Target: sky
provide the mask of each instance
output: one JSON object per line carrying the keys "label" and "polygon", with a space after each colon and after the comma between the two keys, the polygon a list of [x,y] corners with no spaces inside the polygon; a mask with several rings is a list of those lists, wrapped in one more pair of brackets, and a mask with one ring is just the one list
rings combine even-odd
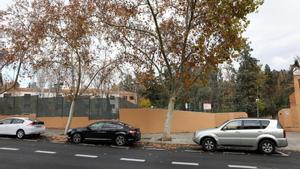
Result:
{"label": "sky", "polygon": [[[253,50],[252,56],[260,60],[260,64],[267,64],[273,69],[279,70],[284,69],[288,69],[290,64],[292,64],[296,56],[300,56],[300,0],[265,0],[264,4],[258,8],[258,12],[249,15],[250,23],[244,35],[244,36],[248,38],[251,43],[251,46]],[[0,9],[5,9],[7,5],[12,3],[12,0],[0,0]]]}

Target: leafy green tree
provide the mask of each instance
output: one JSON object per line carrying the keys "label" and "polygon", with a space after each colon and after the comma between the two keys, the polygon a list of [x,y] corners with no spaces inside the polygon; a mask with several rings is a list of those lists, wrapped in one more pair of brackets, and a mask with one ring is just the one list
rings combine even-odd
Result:
{"label": "leafy green tree", "polygon": [[101,28],[107,28],[108,36],[107,40],[119,43],[122,49],[122,55],[138,70],[142,72],[155,70],[156,74],[164,80],[161,84],[168,96],[168,112],[165,120],[163,138],[167,140],[171,139],[171,124],[176,100],[181,92],[189,90],[194,83],[201,77],[209,73],[211,69],[237,56],[245,44],[245,39],[242,35],[249,22],[247,15],[255,11],[263,2],[263,0],[231,1],[209,0],[188,0],[184,1],[180,0],[167,1],[163,0],[121,0],[112,1],[104,0],[96,3],[99,12],[97,16],[102,24]]}
{"label": "leafy green tree", "polygon": [[236,111],[243,111],[247,112],[249,117],[255,117],[256,115],[257,105],[256,100],[258,97],[258,92],[259,86],[258,81],[260,72],[260,68],[258,64],[258,60],[252,57],[251,56],[250,52],[252,51],[248,45],[243,51],[240,60],[240,65],[239,69],[237,73],[236,90],[235,94],[234,105]]}

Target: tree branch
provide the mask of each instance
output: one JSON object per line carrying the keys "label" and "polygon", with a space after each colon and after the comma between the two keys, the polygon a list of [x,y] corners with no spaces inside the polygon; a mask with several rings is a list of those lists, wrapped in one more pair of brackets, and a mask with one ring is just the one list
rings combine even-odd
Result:
{"label": "tree branch", "polygon": [[22,57],[20,58],[18,67],[16,76],[14,82],[11,86],[7,88],[2,91],[0,91],[0,94],[2,94],[12,89],[16,86],[20,72],[22,64],[23,64],[23,61],[25,54],[22,54]]}
{"label": "tree branch", "polygon": [[154,11],[152,6],[149,0],[147,0],[147,3],[150,9],[155,25],[156,30],[158,37],[160,48],[161,52],[167,67],[168,73],[171,79],[174,79],[172,72],[172,70],[167,57],[165,51],[163,42],[160,30],[156,16],[157,16]]}

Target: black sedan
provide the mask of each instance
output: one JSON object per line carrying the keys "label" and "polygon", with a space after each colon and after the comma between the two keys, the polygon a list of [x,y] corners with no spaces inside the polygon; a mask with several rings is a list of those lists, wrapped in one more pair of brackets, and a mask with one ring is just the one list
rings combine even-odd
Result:
{"label": "black sedan", "polygon": [[70,129],[67,134],[69,138],[72,142],[77,144],[83,141],[109,141],[114,142],[117,146],[122,146],[129,143],[133,143],[140,140],[141,138],[141,133],[139,128],[134,128],[127,124],[119,122],[113,121],[100,121],[92,124],[86,127],[82,128],[80,128]]}

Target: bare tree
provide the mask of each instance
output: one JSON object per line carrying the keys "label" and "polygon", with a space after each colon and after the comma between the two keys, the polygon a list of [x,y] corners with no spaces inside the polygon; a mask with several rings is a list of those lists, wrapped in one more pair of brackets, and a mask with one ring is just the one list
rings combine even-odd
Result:
{"label": "bare tree", "polygon": [[111,41],[119,44],[124,58],[129,62],[136,66],[135,68],[141,72],[153,72],[160,77],[169,96],[168,111],[165,122],[163,139],[170,140],[171,124],[175,102],[179,92],[187,90],[198,80],[207,74],[211,69],[215,69],[217,65],[234,57],[240,52],[244,45],[245,39],[241,36],[249,22],[245,16],[250,13],[255,11],[262,2],[262,0],[246,1],[192,0],[117,0],[113,1],[109,0],[96,1],[98,9],[98,17],[102,25],[107,27],[106,34]]}
{"label": "bare tree", "polygon": [[[54,1],[42,0],[38,1],[20,0],[13,5],[12,8],[26,7],[22,13],[22,19],[26,20],[26,24],[30,25],[29,30],[31,31],[25,32],[27,29],[20,28],[26,38],[21,38],[17,39],[20,44],[25,44],[20,49],[18,48],[23,55],[29,49],[32,51],[29,59],[20,56],[20,64],[26,63],[30,65],[31,70],[35,71],[47,68],[51,70],[53,76],[58,77],[70,90],[68,95],[72,103],[70,108],[68,120],[65,129],[66,134],[71,124],[73,115],[75,111],[75,105],[78,98],[91,84],[92,82],[98,74],[102,73],[101,71],[115,64],[117,59],[107,58],[102,57],[94,46],[101,41],[95,37],[101,37],[101,33],[95,32],[95,24],[94,17],[95,5],[92,0],[84,0],[86,1],[77,0],[66,2],[62,0]],[[12,19],[18,20],[18,16],[12,16]]]}

